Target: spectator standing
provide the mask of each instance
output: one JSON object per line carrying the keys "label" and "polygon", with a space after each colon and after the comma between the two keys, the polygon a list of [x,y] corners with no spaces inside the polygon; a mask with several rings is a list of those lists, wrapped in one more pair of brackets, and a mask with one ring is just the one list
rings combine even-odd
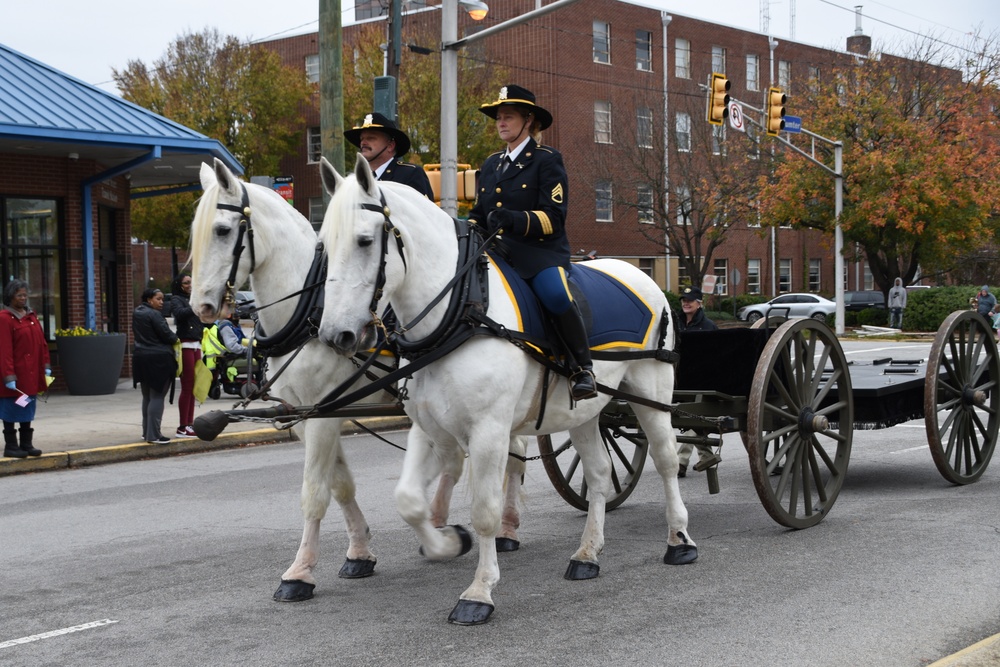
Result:
{"label": "spectator standing", "polygon": [[888,304],[890,315],[889,327],[893,328],[902,329],[902,324],[903,311],[907,306],[907,292],[902,283],[901,278],[897,277],[894,282],[894,286],[890,290]]}
{"label": "spectator standing", "polygon": [[[698,287],[686,287],[681,294],[682,316],[678,318],[678,324],[680,331],[713,331],[718,329],[717,325],[710,319],[705,316],[703,308],[703,293]],[[680,466],[677,477],[685,477],[695,444],[678,442],[678,457]],[[697,445],[700,460],[708,460],[714,456],[714,452],[707,445]],[[696,434],[692,431],[685,431],[680,435],[689,437]]]}
{"label": "spectator standing", "polygon": [[194,392],[195,372],[195,364],[199,362],[201,357],[201,342],[204,326],[199,317],[193,312],[189,301],[192,288],[191,275],[181,274],[174,278],[171,309],[177,336],[180,340],[182,353],[181,388],[178,404],[180,425],[176,432],[176,437],[196,437],[193,427],[195,400]]}
{"label": "spectator standing", "polygon": [[[0,415],[4,428],[4,456],[18,458],[41,455],[41,451],[33,446],[33,429],[31,425],[35,417],[38,395],[47,389],[46,377],[51,375],[48,347],[43,330],[34,312],[28,308],[28,284],[22,280],[12,279],[3,290],[3,309],[0,313],[0,369],[2,373],[4,386],[0,391]],[[14,424],[19,424],[20,444]]]}
{"label": "spectator standing", "polygon": [[178,340],[177,335],[171,330],[161,312],[164,301],[164,294],[156,288],[148,288],[142,294],[142,302],[133,312],[133,333],[135,342],[133,356],[133,386],[141,385],[142,397],[142,421],[143,439],[154,444],[165,444],[171,441],[160,432],[165,399],[168,389],[172,390],[174,379],[176,375],[176,358],[173,347]]}
{"label": "spectator standing", "polygon": [[977,312],[982,316],[990,323],[992,322],[991,316],[994,308],[997,304],[997,298],[989,292],[988,285],[983,285],[979,293],[976,298],[976,304]]}

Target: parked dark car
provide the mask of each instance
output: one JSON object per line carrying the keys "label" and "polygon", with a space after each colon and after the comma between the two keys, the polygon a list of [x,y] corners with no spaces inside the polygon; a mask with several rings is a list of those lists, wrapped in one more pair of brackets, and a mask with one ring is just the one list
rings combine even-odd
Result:
{"label": "parked dark car", "polygon": [[250,291],[237,291],[235,298],[236,312],[240,319],[250,319],[252,315],[256,310],[255,297],[254,293]]}
{"label": "parked dark car", "polygon": [[859,311],[871,308],[882,309],[886,308],[885,296],[881,291],[875,290],[863,290],[861,291],[845,291],[844,295],[845,311]]}

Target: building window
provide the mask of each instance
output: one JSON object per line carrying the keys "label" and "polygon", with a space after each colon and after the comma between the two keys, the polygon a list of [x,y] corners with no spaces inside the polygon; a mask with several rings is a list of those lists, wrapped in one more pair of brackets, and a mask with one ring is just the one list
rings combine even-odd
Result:
{"label": "building window", "polygon": [[642,71],[652,71],[652,33],[648,31],[636,30],[636,69]]}
{"label": "building window", "polygon": [[306,55],[304,61],[306,78],[309,83],[318,83],[320,75],[320,60],[318,54],[313,54],[311,55]]}
{"label": "building window", "polygon": [[690,73],[691,65],[691,49],[689,40],[679,38],[675,40],[675,77],[680,78],[689,79],[691,75]]}
{"label": "building window", "polygon": [[810,90],[814,92],[817,91],[820,84],[820,68],[816,66],[808,66],[808,83]]}
{"label": "building window", "polygon": [[53,199],[0,198],[0,210],[3,214],[3,223],[0,244],[2,248],[2,269],[5,284],[11,276],[26,281],[29,287],[28,301],[40,321],[47,340],[54,340],[54,331],[62,326],[62,282],[60,254],[60,214],[57,201]]}
{"label": "building window", "polygon": [[712,72],[725,74],[726,70],[726,48],[718,46],[712,46]]}
{"label": "building window", "polygon": [[611,131],[611,104],[609,101],[597,100],[594,104],[595,142],[609,144],[612,142]]}
{"label": "building window", "polygon": [[759,56],[751,54],[746,55],[746,84],[747,90],[752,91],[760,90],[759,75]]}
{"label": "building window", "polygon": [[863,290],[870,290],[874,289],[874,283],[873,278],[870,267],[867,261],[864,261],[863,266]]}
{"label": "building window", "polygon": [[758,259],[749,259],[747,269],[747,294],[761,294],[761,261]]}
{"label": "building window", "polygon": [[724,154],[725,126],[723,125],[712,125],[712,150],[714,155],[720,155]]}
{"label": "building window", "polygon": [[653,189],[649,184],[640,183],[637,187],[637,200],[638,222],[642,224],[654,224],[654,198]]}
{"label": "building window", "polygon": [[609,23],[595,20],[593,23],[593,56],[594,62],[610,64],[610,27]]}
{"label": "building window", "polygon": [[724,295],[728,295],[728,259],[715,259],[714,262],[713,272],[716,277],[716,294]]}
{"label": "building window", "polygon": [[596,221],[612,222],[613,218],[612,185],[610,181],[598,181],[596,188]]}
{"label": "building window", "polygon": [[791,61],[779,60],[778,65],[778,87],[787,92],[790,88],[791,66]]}
{"label": "building window", "polygon": [[322,223],[324,218],[326,207],[325,208],[323,197],[312,197],[308,199],[309,209],[309,221],[317,231]]}
{"label": "building window", "polygon": [[651,258],[638,258],[638,268],[644,273],[652,279],[655,279],[654,274],[654,260]]}
{"label": "building window", "polygon": [[640,147],[649,148],[653,148],[653,114],[651,109],[647,108],[638,108],[636,121],[637,137],[637,143]]}
{"label": "building window", "polygon": [[681,225],[685,225],[690,224],[690,219],[692,211],[690,192],[688,188],[683,186],[676,189],[676,224]]}
{"label": "building window", "polygon": [[378,0],[356,0],[354,4],[355,8],[355,20],[359,21],[386,15],[388,4],[384,4]]}
{"label": "building window", "polygon": [[809,259],[809,292],[818,293],[821,289],[821,259]]}
{"label": "building window", "polygon": [[792,290],[792,259],[779,259],[779,293],[786,293]]}
{"label": "building window", "polygon": [[319,127],[309,127],[307,133],[307,163],[318,163],[322,155],[321,135]]}
{"label": "building window", "polygon": [[682,112],[677,112],[675,118],[675,135],[677,150],[683,152],[687,152],[691,150],[691,118],[689,114]]}

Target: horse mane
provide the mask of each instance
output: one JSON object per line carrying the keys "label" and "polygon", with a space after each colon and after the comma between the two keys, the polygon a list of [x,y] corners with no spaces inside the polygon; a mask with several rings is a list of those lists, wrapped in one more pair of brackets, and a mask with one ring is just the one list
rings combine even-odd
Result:
{"label": "horse mane", "polygon": [[192,281],[196,283],[198,279],[197,272],[197,267],[201,266],[201,256],[207,249],[211,236],[212,223],[215,215],[219,190],[218,183],[214,183],[203,191],[202,195],[198,200],[192,224],[190,238],[191,262],[193,267],[192,274]]}

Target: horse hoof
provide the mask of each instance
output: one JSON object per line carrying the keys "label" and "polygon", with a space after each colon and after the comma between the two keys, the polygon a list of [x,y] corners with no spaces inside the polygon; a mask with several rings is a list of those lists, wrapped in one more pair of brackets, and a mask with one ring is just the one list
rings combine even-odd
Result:
{"label": "horse hoof", "polygon": [[505,538],[497,537],[495,541],[497,552],[511,552],[519,550],[520,541],[510,538]]}
{"label": "horse hoof", "polygon": [[312,598],[315,585],[299,580],[283,580],[273,595],[274,600],[280,602],[298,602],[308,600]]}
{"label": "horse hoof", "polygon": [[680,565],[692,563],[697,559],[697,547],[690,544],[683,544],[675,546],[669,546],[664,556],[663,563],[671,565]]}
{"label": "horse hoof", "polygon": [[487,622],[494,610],[494,605],[486,603],[468,600],[460,600],[451,613],[448,618],[448,622],[453,624],[466,626],[483,624]]}
{"label": "horse hoof", "polygon": [[338,573],[338,577],[348,579],[363,578],[374,575],[376,561],[365,559],[352,559],[348,558],[343,565]]}
{"label": "horse hoof", "polygon": [[598,563],[575,560],[571,560],[569,565],[563,577],[568,580],[584,580],[598,578],[600,567]]}
{"label": "horse hoof", "polygon": [[[472,550],[473,540],[470,533],[461,525],[452,525],[448,527],[454,529],[461,542],[460,552],[456,556],[456,557],[464,555]],[[425,552],[423,546],[421,545],[418,550],[419,556],[425,556]]]}

